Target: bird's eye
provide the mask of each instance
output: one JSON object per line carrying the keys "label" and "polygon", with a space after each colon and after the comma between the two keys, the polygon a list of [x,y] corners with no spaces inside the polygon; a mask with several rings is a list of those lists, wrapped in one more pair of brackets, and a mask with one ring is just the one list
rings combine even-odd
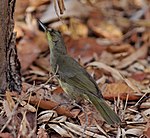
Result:
{"label": "bird's eye", "polygon": [[57,36],[53,36],[53,42],[55,42],[55,43],[59,41],[59,37]]}
{"label": "bird's eye", "polygon": [[61,33],[58,29],[58,34],[62,34]]}

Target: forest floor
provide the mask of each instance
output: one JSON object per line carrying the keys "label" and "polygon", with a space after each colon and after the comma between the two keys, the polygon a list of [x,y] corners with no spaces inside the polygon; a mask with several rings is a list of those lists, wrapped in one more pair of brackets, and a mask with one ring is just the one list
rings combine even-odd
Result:
{"label": "forest floor", "polygon": [[[0,102],[0,126],[1,130],[0,137],[5,138],[21,137],[24,138],[36,137],[41,138],[50,138],[70,137],[74,138],[83,137],[108,138],[150,138],[150,5],[150,0],[111,0],[87,0],[81,2],[78,0],[64,0],[65,9],[57,7],[62,5],[63,0],[53,0],[51,3],[50,0],[16,0],[15,15],[15,24],[14,31],[17,32],[16,43],[18,55],[21,65],[22,83],[23,89],[21,94],[7,91],[4,99],[1,95]],[[39,26],[37,22],[37,18],[41,20],[46,26],[59,30],[62,34],[69,54],[81,64],[96,81],[106,101],[114,111],[118,114],[122,121],[122,125],[116,126],[108,125],[100,116],[92,105],[88,101],[84,101],[79,105],[84,108],[84,113],[79,107],[69,104],[69,98],[60,87],[56,78],[51,72],[49,50],[48,43],[46,39],[45,34]],[[85,131],[84,130],[86,115],[88,116],[88,124]]]}

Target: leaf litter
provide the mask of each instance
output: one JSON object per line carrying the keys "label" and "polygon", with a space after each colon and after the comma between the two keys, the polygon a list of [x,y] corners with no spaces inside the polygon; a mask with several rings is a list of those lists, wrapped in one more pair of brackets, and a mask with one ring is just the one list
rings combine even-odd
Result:
{"label": "leaf litter", "polygon": [[[23,91],[20,95],[9,91],[4,95],[1,96],[0,103],[0,120],[6,120],[0,126],[1,130],[0,137],[37,137],[41,138],[56,137],[79,137],[112,138],[126,137],[129,138],[133,137],[150,138],[150,128],[149,126],[150,114],[150,42],[149,15],[150,11],[147,5],[150,3],[148,0],[142,1],[137,0],[133,1],[121,1],[95,0],[81,1],[76,0],[72,1],[63,0],[53,1],[44,0],[44,1],[27,0],[21,1],[17,0],[15,16],[15,30],[17,33],[17,49],[22,68]],[[84,132],[84,128],[86,117],[82,110],[75,106],[70,104],[70,100],[60,87],[55,77],[56,74],[51,74],[51,69],[49,61],[49,53],[48,44],[44,33],[39,30],[36,18],[38,18],[49,26],[54,27],[62,32],[69,54],[77,60],[95,79],[104,97],[110,106],[120,117],[123,123],[119,126],[111,126],[105,123],[92,105],[86,101],[81,102],[81,106],[84,108],[88,118],[88,124]],[[53,3],[58,5],[56,13]],[[2,98],[5,96],[5,100]]]}

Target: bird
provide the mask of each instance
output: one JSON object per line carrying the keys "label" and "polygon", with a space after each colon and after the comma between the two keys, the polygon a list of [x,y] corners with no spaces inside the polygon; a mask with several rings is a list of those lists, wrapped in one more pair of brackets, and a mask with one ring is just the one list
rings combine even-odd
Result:
{"label": "bird", "polygon": [[77,61],[68,54],[64,40],[60,32],[51,28],[47,28],[39,19],[38,22],[43,29],[44,29],[48,43],[50,51],[50,64],[52,71],[52,73],[56,73],[57,78],[59,83],[63,90],[67,93],[70,98],[71,99],[77,101],[85,99],[92,103],[97,110],[101,115],[106,122],[106,123],[111,125],[118,124],[118,126],[121,122],[121,120],[119,117],[109,106],[104,99],[102,95],[101,91],[98,86],[94,79]]}

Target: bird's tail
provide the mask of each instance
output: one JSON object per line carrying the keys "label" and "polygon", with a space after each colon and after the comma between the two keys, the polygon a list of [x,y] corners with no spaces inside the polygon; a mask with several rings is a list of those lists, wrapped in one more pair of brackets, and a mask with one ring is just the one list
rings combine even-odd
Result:
{"label": "bird's tail", "polygon": [[104,99],[96,97],[97,96],[91,95],[87,97],[89,97],[89,99],[96,108],[101,115],[108,124],[120,124],[121,122],[120,118],[118,116],[108,105],[104,100]]}

